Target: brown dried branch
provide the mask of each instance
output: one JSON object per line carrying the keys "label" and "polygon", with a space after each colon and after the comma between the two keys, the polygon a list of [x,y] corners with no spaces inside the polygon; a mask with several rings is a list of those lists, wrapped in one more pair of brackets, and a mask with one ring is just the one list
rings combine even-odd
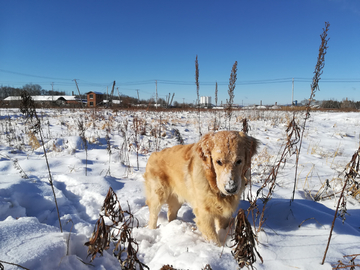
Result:
{"label": "brown dried branch", "polygon": [[98,253],[102,255],[103,255],[103,251],[109,249],[110,243],[110,230],[105,224],[104,218],[101,215],[100,217],[95,225],[95,227],[92,235],[89,241],[84,244],[89,247],[88,248],[88,256],[92,255],[91,256],[91,261],[93,261]]}
{"label": "brown dried branch", "polygon": [[201,130],[200,113],[200,105],[199,88],[199,68],[198,59],[198,55],[196,55],[195,66],[195,81],[197,92],[197,99],[198,105],[197,103],[198,111],[198,119],[199,129],[199,133],[200,137],[202,135]]}
{"label": "brown dried branch", "polygon": [[227,106],[226,110],[229,120],[229,131],[230,129],[230,123],[232,114],[234,99],[234,95],[235,97],[234,91],[236,86],[237,74],[237,61],[235,61],[232,68],[229,80],[228,91],[229,96],[229,100],[227,100]]}
{"label": "brown dried branch", "polygon": [[341,201],[342,201],[347,184],[351,181],[355,181],[356,178],[359,174],[360,153],[360,146],[359,148],[353,155],[351,160],[347,165],[345,171],[345,180],[344,185],[340,194],[340,195],[336,209],[329,236],[323,259],[321,264],[323,265],[325,261],[327,253],[330,243],[334,227]]}
{"label": "brown dried branch", "polygon": [[87,177],[87,173],[88,155],[88,143],[85,136],[86,126],[83,120],[78,120],[78,127],[79,135],[83,143],[85,151],[85,157],[86,155],[85,162],[85,174]]}
{"label": "brown dried branch", "polygon": [[116,225],[120,224],[119,223],[119,222],[123,222],[125,218],[125,213],[122,209],[117,196],[116,194],[111,187],[110,187],[106,197],[104,200],[104,203],[101,209],[101,211],[103,211],[105,216],[110,218],[112,222]]}
{"label": "brown dried branch", "polygon": [[0,270],[4,270],[5,269],[3,265],[1,264],[7,264],[12,265],[23,269],[30,270],[27,268],[17,264],[4,261],[0,260]]}
{"label": "brown dried branch", "polygon": [[294,200],[295,190],[297,179],[297,175],[298,165],[300,153],[302,146],[303,137],[307,121],[310,118],[311,104],[315,96],[315,92],[319,90],[319,85],[320,78],[323,72],[322,70],[325,65],[325,57],[328,48],[327,44],[329,39],[327,39],[327,33],[329,29],[330,23],[325,22],[325,29],[323,29],[323,33],[320,35],[321,39],[321,44],[319,48],[319,52],[317,62],[314,73],[313,81],[311,85],[311,92],[306,109],[306,113],[302,128],[302,132],[301,134],[299,146],[297,154],[295,169],[294,186],[293,192],[292,201]]}
{"label": "brown dried branch", "polygon": [[45,146],[43,134],[41,126],[41,122],[40,119],[37,114],[34,101],[30,95],[27,91],[23,90],[21,94],[20,112],[24,114],[26,118],[26,122],[30,120],[31,123],[35,122],[32,127],[33,133],[39,133],[40,138],[42,143],[42,147],[44,152],[44,155],[47,166],[49,178],[49,182],[52,189],[53,195],[58,217],[59,225],[61,232],[63,232],[62,227],[58,205],[53,182],[52,176]]}
{"label": "brown dried branch", "polygon": [[[257,191],[256,197],[254,200],[250,200],[250,206],[247,211],[252,213],[253,219],[259,218],[259,223],[258,227],[257,232],[260,232],[262,226],[265,221],[264,217],[266,205],[271,198],[273,193],[276,186],[276,181],[279,170],[281,166],[285,166],[288,157],[290,157],[295,153],[297,153],[297,144],[299,141],[300,129],[295,120],[295,115],[289,123],[286,130],[287,136],[287,143],[283,146],[281,155],[277,162],[275,162],[275,165],[271,167],[270,172],[268,176],[265,180],[263,184]],[[257,209],[257,200],[263,191],[265,187],[268,187],[268,193],[260,198],[263,202],[263,207],[261,213],[258,209],[255,216],[254,214],[254,210]]]}
{"label": "brown dried branch", "polygon": [[165,265],[159,270],[176,270],[175,267],[174,269],[172,265]]}
{"label": "brown dried branch", "polygon": [[343,258],[346,258],[351,257],[351,258],[348,263],[344,264],[341,260],[339,260],[337,265],[333,265],[333,269],[344,269],[349,268],[351,270],[355,270],[355,267],[360,267],[360,264],[355,264],[355,260],[360,254],[354,254],[352,255],[344,255]]}
{"label": "brown dried branch", "polygon": [[[140,269],[140,270],[149,269],[146,265],[139,260],[137,256],[139,245],[132,236],[132,229],[139,226],[138,220],[133,215],[128,204],[129,211],[122,210],[122,209],[116,194],[110,187],[101,210],[100,216],[95,226],[93,234],[89,241],[84,244],[89,247],[88,249],[88,256],[91,256],[91,261],[94,260],[98,253],[103,255],[103,251],[109,249],[111,241],[113,242],[115,247],[113,253],[120,263],[122,268],[131,270]],[[111,221],[110,225],[105,225],[104,216]]]}
{"label": "brown dried branch", "polygon": [[251,129],[249,124],[249,120],[248,122],[247,118],[245,118],[241,120],[243,126],[242,127],[242,131],[247,134],[250,129]]}
{"label": "brown dried branch", "polygon": [[237,262],[240,268],[246,267],[253,269],[253,264],[256,260],[256,253],[262,262],[264,261],[256,249],[255,244],[256,237],[252,230],[250,222],[247,219],[244,210],[240,209],[237,215],[235,222],[235,231],[234,236],[232,240],[236,243],[232,246],[233,249],[232,254]]}
{"label": "brown dried branch", "polygon": [[212,270],[211,266],[208,264],[206,265],[205,266],[202,270]]}

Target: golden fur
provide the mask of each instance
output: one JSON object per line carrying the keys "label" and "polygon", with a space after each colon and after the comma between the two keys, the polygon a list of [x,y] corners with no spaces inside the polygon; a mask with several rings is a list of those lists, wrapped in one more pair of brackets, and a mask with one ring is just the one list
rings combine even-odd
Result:
{"label": "golden fur", "polygon": [[230,219],[237,208],[240,200],[240,196],[244,189],[250,175],[251,157],[256,153],[259,142],[254,138],[238,131],[221,131],[206,134],[196,143],[188,145],[178,145],[152,154],[149,158],[144,176],[146,191],[146,203],[149,207],[150,214],[149,223],[149,228],[153,229],[157,228],[157,221],[162,205],[168,204],[168,218],[169,222],[175,219],[182,204],[186,201],[193,207],[193,211],[196,217],[195,221],[204,238],[220,246],[220,241],[216,230],[224,229],[228,226]]}

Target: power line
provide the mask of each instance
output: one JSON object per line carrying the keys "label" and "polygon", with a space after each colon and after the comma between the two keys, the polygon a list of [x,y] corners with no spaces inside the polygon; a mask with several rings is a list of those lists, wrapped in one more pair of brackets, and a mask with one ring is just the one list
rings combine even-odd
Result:
{"label": "power line", "polygon": [[30,74],[22,73],[6,70],[0,69],[0,72],[12,74],[24,76],[31,77],[41,78],[45,79],[58,80],[70,80],[72,79],[58,78],[50,77],[34,75]]}
{"label": "power line", "polygon": [[[131,86],[148,85],[152,85],[156,82],[159,84],[167,85],[192,86],[196,83],[193,81],[169,80],[144,80],[124,82],[121,83],[120,80],[117,80],[119,86]],[[17,75],[37,78],[46,79],[52,80],[52,82],[59,86],[69,86],[73,85],[72,79],[42,76],[24,73],[17,72],[8,70],[0,69],[0,72]],[[239,85],[255,85],[268,84],[291,83],[293,78],[277,78],[275,79],[266,79],[250,80],[244,81],[238,80],[236,84]],[[321,81],[323,83],[360,83],[360,78],[322,78]],[[82,86],[91,87],[105,87],[111,85],[111,83],[106,83],[92,82],[81,80],[80,83]],[[313,78],[294,77],[294,82],[301,83],[307,82],[311,83]],[[214,85],[215,82],[204,81],[200,81],[200,85],[207,86]],[[8,82],[10,81],[4,82],[1,83],[20,84],[20,81]],[[227,82],[218,82],[218,85],[224,86],[229,84]],[[138,88],[134,89],[128,88],[122,88],[122,90],[136,91]],[[37,82],[40,84],[46,84],[49,82]],[[140,91],[148,94],[152,94],[144,91]],[[57,82],[54,80],[59,80],[62,82]]]}

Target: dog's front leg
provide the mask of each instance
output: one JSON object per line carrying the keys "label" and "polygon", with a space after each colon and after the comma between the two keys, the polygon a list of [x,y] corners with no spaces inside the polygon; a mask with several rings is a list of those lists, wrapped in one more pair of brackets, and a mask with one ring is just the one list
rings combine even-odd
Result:
{"label": "dog's front leg", "polygon": [[216,218],[215,222],[216,228],[217,230],[224,229],[224,230],[229,226],[230,222],[231,219],[226,217],[225,217],[220,216]]}
{"label": "dog's front leg", "polygon": [[215,227],[215,221],[213,217],[204,209],[194,209],[194,212],[196,216],[195,221],[199,230],[207,241],[215,243],[217,246],[221,246],[218,235],[217,235]]}

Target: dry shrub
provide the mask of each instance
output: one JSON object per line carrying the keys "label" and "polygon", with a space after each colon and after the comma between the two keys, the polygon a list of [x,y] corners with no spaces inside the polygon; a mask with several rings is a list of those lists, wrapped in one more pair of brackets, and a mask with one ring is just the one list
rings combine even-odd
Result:
{"label": "dry shrub", "polygon": [[256,168],[257,174],[261,175],[260,176],[259,178],[261,179],[265,177],[268,172],[267,170],[269,169],[269,163],[270,165],[273,159],[273,156],[268,152],[268,148],[266,147],[264,147],[261,152],[257,154],[255,158],[253,160],[254,165],[252,165],[252,168]]}
{"label": "dry shrub", "polygon": [[172,130],[174,136],[179,144],[183,145],[184,143],[184,141],[179,130],[175,128]]}
{"label": "dry shrub", "polygon": [[[138,228],[139,224],[137,219],[133,215],[130,210],[126,211],[122,209],[116,194],[110,187],[101,210],[100,216],[95,226],[94,231],[89,241],[84,244],[88,247],[88,256],[91,256],[91,261],[95,260],[97,253],[103,256],[103,251],[109,249],[112,241],[114,245],[113,255],[117,258],[121,265],[121,269],[127,269],[132,270],[139,269],[141,270],[149,268],[139,260],[137,256],[139,244],[136,241],[132,236],[132,231],[134,227]],[[110,222],[105,222],[105,219],[112,221],[110,225],[105,225],[110,223]]]}
{"label": "dry shrub", "polygon": [[34,133],[35,132],[29,131],[28,134],[29,144],[32,149],[32,150],[36,150],[37,149],[41,146],[37,138]]}
{"label": "dry shrub", "polygon": [[5,270],[5,266],[4,268],[3,264],[7,264],[15,266],[22,269],[29,270],[29,269],[20,265],[13,263],[0,260],[0,270]]}
{"label": "dry shrub", "polygon": [[27,179],[29,178],[25,171],[23,170],[18,162],[18,159],[10,159],[13,161],[13,165],[14,167],[20,174],[23,179]]}
{"label": "dry shrub", "polygon": [[[44,152],[44,155],[47,166],[49,178],[49,183],[52,189],[53,194],[58,216],[60,230],[62,231],[62,227],[59,210],[56,197],[52,176],[45,146],[43,132],[41,126],[41,121],[37,114],[34,101],[30,95],[27,91],[23,90],[21,94],[21,98],[20,109],[21,113],[23,113],[26,119],[26,123],[31,125],[30,130],[33,134],[38,133],[42,144],[42,148]],[[34,136],[36,139],[35,135]]]}
{"label": "dry shrub", "polygon": [[[360,257],[360,254],[355,254],[351,255],[344,255],[343,258],[349,260],[348,262],[344,263],[340,260],[339,260],[337,264],[332,265],[333,269],[347,269],[354,270],[357,268],[355,267],[360,267],[360,265],[359,263],[355,263],[355,258],[356,260],[359,255]],[[348,259],[349,258],[351,259]]]}
{"label": "dry shrub", "polygon": [[335,196],[340,194],[342,190],[336,190],[335,188],[339,182],[342,182],[345,177],[346,185],[346,189],[345,187],[346,194],[351,196],[356,200],[360,201],[360,186],[359,175],[360,157],[359,159],[360,153],[360,147],[353,155],[350,162],[346,166],[338,176],[330,180],[327,179],[325,183],[323,183],[319,190],[316,194],[314,198],[315,201],[324,200]]}
{"label": "dry shrub", "polygon": [[232,254],[237,262],[240,268],[246,267],[253,269],[253,264],[256,260],[256,253],[262,262],[264,261],[256,249],[255,245],[256,236],[252,230],[250,222],[247,219],[244,210],[240,209],[235,220],[235,232],[232,241],[234,241],[233,249]]}
{"label": "dry shrub", "polygon": [[346,179],[348,182],[348,191],[351,196],[358,200],[360,200],[360,181],[356,178],[359,178],[360,172],[359,173],[360,159],[360,146],[359,148],[353,155],[351,160],[347,165],[345,171],[345,175]]}
{"label": "dry shrub", "polygon": [[[165,265],[159,270],[179,270],[173,267],[173,266],[168,264],[169,265]],[[204,268],[200,269],[203,270],[212,270],[211,266],[208,264],[206,264]]]}
{"label": "dry shrub", "polygon": [[348,163],[344,171],[345,173],[345,181],[341,192],[339,198],[335,212],[327,244],[324,254],[324,256],[321,264],[323,265],[325,261],[327,253],[330,243],[336,219],[338,216],[338,211],[341,218],[344,224],[345,218],[346,213],[347,215],[346,201],[347,203],[345,191],[349,184],[352,188],[354,184],[358,187],[359,187],[359,182],[355,180],[357,179],[359,175],[360,157],[360,146],[357,151],[353,154],[351,161]]}
{"label": "dry shrub", "polygon": [[159,270],[176,270],[175,267],[174,269],[172,265],[165,265]]}
{"label": "dry shrub", "polygon": [[[278,153],[281,153],[280,158],[277,158],[274,165],[270,167],[270,171],[267,177],[260,188],[257,190],[255,199],[249,198],[250,204],[248,211],[252,213],[254,223],[255,225],[255,218],[258,218],[259,222],[257,232],[260,232],[261,228],[265,221],[264,216],[267,203],[272,197],[276,186],[276,182],[278,173],[281,167],[284,167],[287,161],[293,154],[298,153],[298,149],[297,145],[299,141],[300,137],[300,129],[296,122],[294,117],[287,127],[286,131],[287,135],[287,139],[286,144],[283,145],[281,150],[283,151]],[[263,202],[262,212],[260,212],[257,206],[257,199],[260,198]],[[264,195],[264,189],[268,186],[268,193]],[[254,215],[254,210],[257,212]]]}
{"label": "dry shrub", "polygon": [[247,118],[243,118],[245,119],[241,119],[243,120],[241,121],[243,126],[242,127],[242,131],[247,134],[250,129],[251,129],[249,124]]}

